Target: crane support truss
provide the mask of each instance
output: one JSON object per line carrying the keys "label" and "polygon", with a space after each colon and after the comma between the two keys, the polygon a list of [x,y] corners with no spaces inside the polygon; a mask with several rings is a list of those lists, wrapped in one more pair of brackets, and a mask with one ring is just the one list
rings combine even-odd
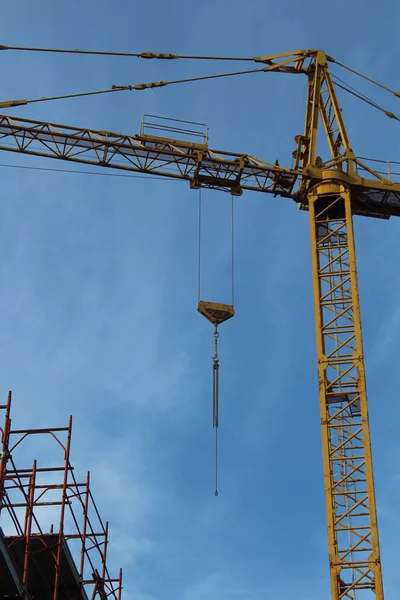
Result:
{"label": "crane support truss", "polygon": [[306,106],[306,115],[304,136],[298,138],[301,145],[296,157],[296,167],[301,163],[302,172],[316,163],[319,122],[320,117],[324,127],[326,139],[330,150],[331,159],[327,162],[330,168],[334,167],[341,171],[345,168],[348,173],[353,174],[354,170],[353,164],[355,157],[352,151],[336,94],[329,70],[327,58],[323,52],[317,51],[313,70],[308,75],[308,88]]}
{"label": "crane support truss", "polygon": [[351,192],[339,184],[320,185],[309,197],[309,205],[316,326],[323,455],[332,600],[383,600],[383,591],[375,499],[361,327],[352,219]]}

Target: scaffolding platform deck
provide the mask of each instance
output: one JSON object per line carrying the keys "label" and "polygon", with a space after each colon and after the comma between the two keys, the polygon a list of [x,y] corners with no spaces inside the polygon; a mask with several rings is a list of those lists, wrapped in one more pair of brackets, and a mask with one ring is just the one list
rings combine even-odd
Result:
{"label": "scaffolding platform deck", "polygon": [[[53,600],[55,580],[55,557],[57,553],[59,539],[58,534],[35,535],[31,537],[29,545],[30,557],[27,586],[31,597],[37,597],[43,600]],[[4,597],[19,597],[23,587],[17,584],[22,581],[24,566],[26,543],[23,537],[11,536],[3,536],[3,546],[9,556],[0,555],[0,588],[5,587],[3,582],[8,581],[8,590],[5,590]],[[59,600],[89,600],[84,589],[65,537],[61,537],[61,554],[60,565]],[[15,575],[10,573],[10,565],[14,568],[18,578],[15,582]]]}

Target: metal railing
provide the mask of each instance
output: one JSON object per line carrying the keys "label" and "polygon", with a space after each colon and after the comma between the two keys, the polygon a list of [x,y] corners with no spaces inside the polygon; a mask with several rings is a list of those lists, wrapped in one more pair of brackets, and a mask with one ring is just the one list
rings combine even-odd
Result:
{"label": "metal railing", "polygon": [[[392,183],[400,183],[400,161],[386,161],[377,159],[373,159],[365,157],[357,157],[358,159],[366,164],[366,166],[370,166],[374,171]],[[368,171],[359,164],[356,163],[356,169],[357,173],[361,175]]]}
{"label": "metal railing", "polygon": [[141,137],[145,137],[158,140],[161,139],[175,140],[194,147],[207,148],[209,139],[208,132],[208,125],[201,123],[169,118],[155,115],[145,114],[142,119],[140,133]]}

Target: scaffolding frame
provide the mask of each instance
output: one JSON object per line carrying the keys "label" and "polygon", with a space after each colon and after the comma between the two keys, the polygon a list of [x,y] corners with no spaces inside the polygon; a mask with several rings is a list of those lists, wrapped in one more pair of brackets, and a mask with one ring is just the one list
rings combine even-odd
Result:
{"label": "scaffolding frame", "polygon": [[[4,413],[4,424],[0,429],[1,440],[0,473],[0,599],[12,596],[26,600],[44,599],[49,600],[121,600],[122,586],[122,568],[116,577],[111,577],[107,562],[107,553],[109,542],[109,523],[102,520],[90,488],[90,471],[83,482],[77,479],[70,461],[72,422],[71,416],[66,427],[31,429],[12,429],[11,422],[12,393],[8,392],[7,404],[0,405],[0,415]],[[20,468],[12,455],[32,436],[51,436],[58,453],[57,462],[52,466],[39,466],[36,458],[32,463],[32,467]],[[46,531],[39,513],[48,511],[50,507],[57,507],[59,520],[56,528],[52,523]],[[57,458],[54,450],[54,455],[46,456],[46,462]],[[1,530],[5,520],[7,524],[7,532]]]}

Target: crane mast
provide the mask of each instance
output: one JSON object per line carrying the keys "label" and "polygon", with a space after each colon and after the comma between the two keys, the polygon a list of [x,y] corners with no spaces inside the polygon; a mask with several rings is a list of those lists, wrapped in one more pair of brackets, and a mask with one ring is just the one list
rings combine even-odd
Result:
{"label": "crane mast", "polygon": [[[207,144],[192,143],[170,138],[156,138],[144,134],[132,136],[15,118],[0,114],[0,150],[59,159],[68,161],[187,180],[192,188],[207,187],[240,195],[243,190],[259,191],[293,199],[300,208],[309,212],[319,391],[330,574],[332,600],[384,600],[372,460],[353,226],[353,215],[387,218],[400,215],[400,185],[367,166],[353,153],[328,65],[335,60],[318,50],[306,50],[255,58],[256,62],[264,64],[264,71],[305,74],[308,80],[304,133],[295,137],[294,167],[290,169],[243,154],[210,150]],[[318,137],[321,122],[331,156],[325,159],[318,156]],[[5,108],[27,102],[11,101],[0,105]],[[136,88],[155,87],[160,84],[142,84]]]}
{"label": "crane mast", "polygon": [[301,141],[304,149],[301,158],[303,173],[314,170],[317,162],[318,124],[322,120],[331,156],[330,168],[322,174],[322,180],[310,183],[307,190],[307,205],[309,209],[318,373],[327,527],[332,600],[366,598],[373,596],[378,600],[384,599],[375,497],[361,324],[354,239],[352,198],[357,196],[357,189],[352,188],[351,179],[354,175],[354,157],[330,75],[326,57],[323,52],[317,52],[313,72],[309,76],[304,137]]}
{"label": "crane mast", "polygon": [[325,493],[332,600],[367,598],[373,593],[378,600],[383,600],[383,589],[370,441],[370,437],[356,265],[351,204],[351,193],[346,187],[335,182],[322,184],[309,194],[309,207],[318,368]]}

